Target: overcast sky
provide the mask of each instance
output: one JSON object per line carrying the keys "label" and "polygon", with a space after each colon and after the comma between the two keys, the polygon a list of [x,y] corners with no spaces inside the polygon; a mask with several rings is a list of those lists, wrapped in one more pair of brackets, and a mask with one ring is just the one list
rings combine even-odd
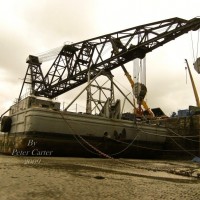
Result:
{"label": "overcast sky", "polygon": [[[189,19],[199,16],[200,0],[170,0],[166,1],[158,0],[122,0],[42,0],[38,1],[34,0],[0,0],[0,114],[4,112],[13,102],[18,97],[27,66],[26,59],[29,54],[35,55],[62,45],[67,41],[76,42],[131,27],[174,17]],[[150,107],[161,107],[168,115],[173,111],[188,108],[189,105],[195,105],[195,100],[189,78],[186,85],[185,59],[188,59],[199,92],[200,88],[200,76],[193,69],[193,61],[192,39],[196,58],[197,51],[198,31],[184,35],[155,50],[147,55],[147,86],[148,90],[147,101]],[[124,77],[124,72],[117,70],[116,78]],[[125,87],[129,87],[125,80]]]}

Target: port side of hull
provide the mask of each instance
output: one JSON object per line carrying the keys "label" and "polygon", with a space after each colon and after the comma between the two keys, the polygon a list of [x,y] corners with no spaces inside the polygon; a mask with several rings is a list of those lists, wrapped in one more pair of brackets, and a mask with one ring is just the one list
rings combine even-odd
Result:
{"label": "port side of hull", "polygon": [[[141,124],[126,120],[107,118],[98,116],[79,113],[64,112],[41,108],[28,108],[30,109],[25,109],[11,115],[12,123],[10,131],[1,135],[0,144],[1,144],[0,151],[8,154],[15,155],[21,154],[37,156],[36,150],[44,151],[44,156],[97,156],[102,156],[100,152],[105,153],[111,156],[128,157],[148,157],[149,153],[151,156],[158,155],[158,151],[153,153],[153,149],[160,149],[165,142],[167,133],[166,129],[155,125],[145,124]],[[46,151],[50,152],[45,155],[45,151]]]}
{"label": "port side of hull", "polygon": [[143,158],[158,158],[161,154],[162,151],[160,151],[163,147],[163,143],[157,142],[153,142],[137,141],[136,138],[132,140],[120,139],[115,139],[109,138],[105,136],[104,137],[84,136],[68,134],[35,132],[28,132],[24,133],[12,134],[4,136],[4,143],[0,142],[1,146],[0,145],[1,152],[14,156],[73,156],[96,157],[105,157],[104,153],[105,154],[112,157],[120,157]]}
{"label": "port side of hull", "polygon": [[115,139],[122,137],[127,140],[132,140],[137,136],[137,140],[143,141],[156,142],[165,142],[167,132],[166,129],[158,126],[148,124],[137,124],[132,121],[115,119],[111,119],[98,116],[84,114],[65,112],[58,112],[50,110],[40,109],[29,109],[25,111],[17,114],[12,117],[12,121],[13,121],[10,133],[34,132],[67,134],[89,136],[98,137],[102,137],[106,136]]}

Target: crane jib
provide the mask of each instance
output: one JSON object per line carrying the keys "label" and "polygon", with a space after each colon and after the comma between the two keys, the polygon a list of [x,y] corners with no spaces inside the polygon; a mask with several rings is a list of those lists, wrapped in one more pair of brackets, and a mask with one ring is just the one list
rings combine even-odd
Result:
{"label": "crane jib", "polygon": [[[87,82],[88,76],[88,72],[90,72],[91,78],[95,77],[100,70],[110,71],[128,62],[137,58],[144,58],[146,54],[188,32],[192,30],[194,31],[200,28],[200,18],[194,18],[190,20],[186,20],[179,18],[172,18],[155,22],[119,31],[72,44],[64,45],[60,52],[56,56],[56,58],[44,77],[41,67],[42,63],[39,58],[33,56],[29,56],[27,61],[28,65],[21,91],[25,83],[31,84],[32,93],[36,95],[50,98],[54,98]],[[117,52],[113,49],[113,40],[118,50]],[[19,100],[22,93],[20,91]]]}

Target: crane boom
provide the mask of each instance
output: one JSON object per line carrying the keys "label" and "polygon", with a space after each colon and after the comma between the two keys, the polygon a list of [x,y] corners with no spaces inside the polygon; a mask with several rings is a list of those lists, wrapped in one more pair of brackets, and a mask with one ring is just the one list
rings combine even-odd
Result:
{"label": "crane boom", "polygon": [[[68,45],[64,45],[46,75],[44,77],[41,67],[41,63],[37,57],[33,56],[29,56],[27,61],[28,67],[23,84],[28,83],[32,85],[32,93],[37,96],[41,96],[50,98],[54,98],[70,90],[87,82],[87,74],[90,69],[90,77],[92,78],[96,76],[100,70],[110,71],[136,58],[144,58],[146,54],[163,45],[192,30],[194,31],[200,28],[200,18],[194,18],[190,20],[186,20],[179,18],[171,18],[160,21],[138,26],[131,28],[108,34],[80,42]],[[113,50],[112,41],[113,39],[118,49],[117,53]],[[28,80],[27,76],[31,77]]]}
{"label": "crane boom", "polygon": [[197,107],[199,107],[200,109],[200,103],[198,93],[195,85],[191,71],[188,63],[187,59],[185,59],[189,74],[192,86],[195,98]]}
{"label": "crane boom", "polygon": [[[133,90],[134,86],[134,82],[131,76],[127,70],[126,69],[124,65],[122,64],[121,66],[125,74],[125,75],[127,78]],[[112,43],[113,51],[116,53],[114,54],[118,54],[119,52],[119,48],[117,46],[117,41],[112,39],[110,36],[111,45]],[[144,100],[143,98],[140,103],[147,111],[150,115],[151,116],[153,116],[153,114],[147,104]],[[135,112],[137,112],[136,109]],[[139,99],[138,100],[139,102]]]}

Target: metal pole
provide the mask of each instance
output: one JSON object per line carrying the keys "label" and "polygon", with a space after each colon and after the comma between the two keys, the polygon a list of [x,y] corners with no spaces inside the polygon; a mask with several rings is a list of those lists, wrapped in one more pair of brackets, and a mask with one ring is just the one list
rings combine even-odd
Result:
{"label": "metal pole", "polygon": [[132,106],[136,109],[135,105],[132,103],[122,91],[114,82],[113,80],[113,83],[115,86],[121,93]]}
{"label": "metal pole", "polygon": [[87,114],[91,114],[92,111],[90,110],[92,110],[91,105],[91,92],[90,77],[90,68],[89,66],[88,75],[88,82],[87,93],[86,108],[86,112]]}
{"label": "metal pole", "polygon": [[81,97],[80,96],[92,83],[101,73],[103,70],[104,69],[100,70],[98,74],[94,77],[94,79],[90,81],[91,82],[87,84],[87,85],[75,98],[64,110],[64,111],[68,111],[66,110],[79,98],[77,97]]}

